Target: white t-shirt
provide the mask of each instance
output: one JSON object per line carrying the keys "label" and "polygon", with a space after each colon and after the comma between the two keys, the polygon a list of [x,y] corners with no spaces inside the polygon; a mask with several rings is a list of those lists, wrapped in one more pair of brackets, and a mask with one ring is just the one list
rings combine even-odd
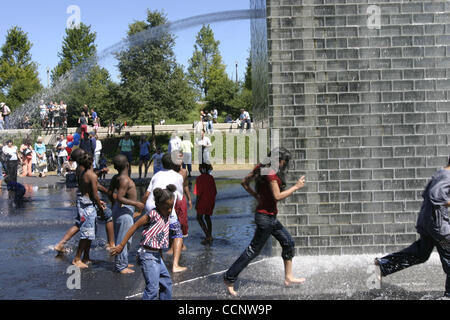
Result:
{"label": "white t-shirt", "polygon": [[[157,188],[165,189],[168,185],[172,184],[176,186],[175,194],[176,198],[174,204],[178,200],[183,199],[183,186],[184,180],[182,176],[178,173],[172,170],[163,170],[154,175],[147,190],[150,194],[146,203],[145,208],[146,212],[151,212],[156,206],[154,199],[153,191]],[[175,210],[175,204],[169,219],[170,223],[176,223],[178,220]]]}
{"label": "white t-shirt", "polygon": [[210,138],[206,136],[204,136],[202,140],[202,138],[198,138],[196,142],[196,143],[198,146],[211,147],[212,145]]}
{"label": "white t-shirt", "polygon": [[95,154],[101,154],[102,146],[102,144],[100,140],[98,140],[100,139],[96,140],[96,143]]}
{"label": "white t-shirt", "polygon": [[60,151],[59,149],[55,149],[57,150],[58,157],[67,157],[68,155],[66,148],[67,148],[67,141],[65,138],[63,141],[56,143],[56,147],[61,144],[61,148],[62,146],[64,149]]}
{"label": "white t-shirt", "polygon": [[172,138],[169,143],[169,151],[170,153],[174,151],[182,149],[181,148],[181,142],[182,142],[180,138],[178,137],[174,137],[176,138]]}
{"label": "white t-shirt", "polygon": [[249,121],[251,121],[250,115],[246,110],[244,113],[244,118],[248,120]]}
{"label": "white t-shirt", "polygon": [[11,161],[18,160],[17,153],[17,146],[12,146],[11,148],[6,145],[6,146],[3,147],[3,153],[10,155],[11,155],[11,158],[8,159]]}

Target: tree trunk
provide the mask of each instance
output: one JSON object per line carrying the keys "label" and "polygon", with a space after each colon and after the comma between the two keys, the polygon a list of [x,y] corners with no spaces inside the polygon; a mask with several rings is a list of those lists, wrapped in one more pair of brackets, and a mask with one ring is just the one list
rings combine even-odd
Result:
{"label": "tree trunk", "polygon": [[153,150],[156,150],[156,137],[155,122],[156,121],[152,120],[152,144]]}

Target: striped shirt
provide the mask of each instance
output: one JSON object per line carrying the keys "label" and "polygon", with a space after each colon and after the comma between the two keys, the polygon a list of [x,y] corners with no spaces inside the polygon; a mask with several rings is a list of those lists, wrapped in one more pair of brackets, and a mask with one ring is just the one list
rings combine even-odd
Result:
{"label": "striped shirt", "polygon": [[150,219],[150,224],[146,225],[142,234],[142,239],[140,245],[152,248],[157,250],[162,249],[167,249],[169,246],[169,228],[170,224],[169,219],[165,219],[155,210],[151,211],[148,215]]}

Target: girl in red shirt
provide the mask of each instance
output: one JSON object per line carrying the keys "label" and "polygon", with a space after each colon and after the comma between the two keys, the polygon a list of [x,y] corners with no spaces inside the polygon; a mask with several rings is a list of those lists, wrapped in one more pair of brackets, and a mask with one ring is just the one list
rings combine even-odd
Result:
{"label": "girl in red shirt", "polygon": [[[285,176],[291,156],[290,152],[283,148],[272,150],[267,159],[260,164],[243,180],[242,185],[246,191],[258,200],[255,217],[256,229],[254,237],[252,241],[248,247],[224,275],[224,281],[228,291],[232,296],[238,295],[234,289],[234,285],[240,273],[253,259],[257,257],[263,248],[266,242],[271,235],[275,237],[282,247],[282,257],[284,261],[285,271],[285,286],[298,283],[302,283],[306,280],[294,278],[292,271],[292,260],[295,254],[295,244],[290,234],[280,222],[276,218],[278,212],[276,203],[290,196],[296,191],[304,187],[305,183],[305,176],[301,177],[294,186],[286,190]],[[250,182],[256,179],[256,190],[251,189]],[[272,155],[276,160],[272,159]]]}
{"label": "girl in red shirt", "polygon": [[205,245],[211,244],[213,240],[212,235],[212,225],[211,218],[215,205],[215,200],[217,193],[216,185],[213,176],[208,173],[212,170],[212,166],[208,164],[204,163],[199,166],[199,170],[202,174],[197,178],[195,186],[194,194],[197,195],[196,206],[197,216],[197,220],[200,226],[205,234],[206,238],[200,244]]}

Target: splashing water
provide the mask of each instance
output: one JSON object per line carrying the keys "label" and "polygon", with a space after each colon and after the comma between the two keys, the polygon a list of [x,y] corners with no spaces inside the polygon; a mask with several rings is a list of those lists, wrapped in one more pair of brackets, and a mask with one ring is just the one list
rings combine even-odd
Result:
{"label": "splashing water", "polygon": [[19,125],[23,120],[25,116],[33,116],[36,112],[41,100],[47,101],[51,97],[56,95],[65,89],[70,84],[81,80],[86,76],[90,69],[105,59],[114,56],[118,53],[129,48],[140,46],[150,41],[156,40],[165,34],[179,31],[206,24],[231,21],[263,19],[267,16],[265,10],[257,9],[250,9],[246,10],[238,10],[219,12],[191,17],[148,29],[121,41],[104,50],[99,54],[89,59],[81,64],[58,79],[51,88],[45,89],[35,95],[10,115],[10,128],[19,128]]}

